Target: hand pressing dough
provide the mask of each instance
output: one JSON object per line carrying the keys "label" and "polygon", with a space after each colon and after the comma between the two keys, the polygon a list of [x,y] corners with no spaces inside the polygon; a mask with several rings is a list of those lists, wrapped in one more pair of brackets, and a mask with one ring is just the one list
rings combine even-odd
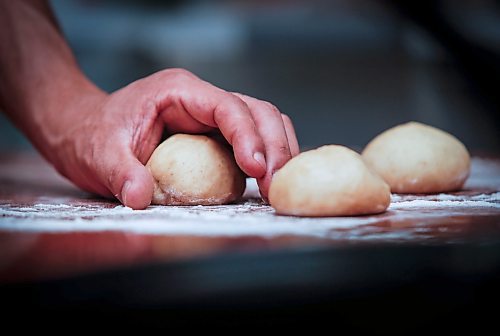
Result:
{"label": "hand pressing dough", "polygon": [[216,141],[206,136],[198,135],[177,134],[170,137],[157,147],[146,165],[151,172],[155,182],[152,204],[171,205],[214,205],[230,203],[241,197],[244,191],[246,178],[235,162],[233,155],[228,149]]}
{"label": "hand pressing dough", "polygon": [[359,154],[345,147],[336,145],[329,145],[302,153],[292,159],[274,175],[269,192],[269,201],[278,214],[301,216],[340,216],[374,214],[384,212],[390,203],[390,191],[388,185],[365,165]]}
{"label": "hand pressing dough", "polygon": [[367,145],[362,154],[365,161],[371,167],[390,185],[392,192],[401,193],[435,193],[459,190],[465,182],[470,173],[470,157],[466,148],[457,138],[439,129],[416,122],[410,122],[387,130],[376,137]]}

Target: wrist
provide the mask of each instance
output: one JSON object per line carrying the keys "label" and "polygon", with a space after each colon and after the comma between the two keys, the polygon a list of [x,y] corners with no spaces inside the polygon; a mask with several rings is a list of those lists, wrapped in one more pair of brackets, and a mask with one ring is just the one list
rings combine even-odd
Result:
{"label": "wrist", "polygon": [[82,74],[76,74],[72,76],[66,76],[57,82],[53,82],[46,86],[43,91],[38,94],[26,104],[25,111],[26,116],[31,121],[23,123],[25,133],[36,148],[41,152],[43,156],[57,167],[60,155],[64,156],[69,144],[84,121],[87,115],[96,110],[105,98],[108,95],[97,87]]}

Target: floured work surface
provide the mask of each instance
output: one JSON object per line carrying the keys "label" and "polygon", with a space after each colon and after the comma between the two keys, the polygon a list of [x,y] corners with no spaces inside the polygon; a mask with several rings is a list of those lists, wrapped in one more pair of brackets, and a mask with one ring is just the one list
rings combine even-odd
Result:
{"label": "floured work surface", "polygon": [[370,216],[325,218],[300,218],[275,215],[273,209],[260,201],[254,180],[250,180],[243,200],[237,204],[221,206],[153,206],[139,212],[122,206],[116,202],[100,199],[80,191],[56,174],[48,165],[35,155],[3,155],[0,160],[0,238],[4,253],[0,260],[0,280],[17,273],[11,271],[22,263],[24,272],[29,268],[27,276],[47,273],[53,275],[67,270],[70,264],[75,272],[91,263],[96,268],[154,260],[175,259],[224,251],[257,250],[318,244],[401,243],[449,243],[497,240],[500,236],[500,160],[475,157],[472,162],[472,173],[463,191],[448,194],[426,195],[393,195],[391,205],[385,214]]}

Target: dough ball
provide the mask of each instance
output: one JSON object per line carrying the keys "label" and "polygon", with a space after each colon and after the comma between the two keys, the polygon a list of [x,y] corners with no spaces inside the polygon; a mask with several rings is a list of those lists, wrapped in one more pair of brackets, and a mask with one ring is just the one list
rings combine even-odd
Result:
{"label": "dough ball", "polygon": [[466,148],[457,138],[439,129],[416,122],[410,122],[387,130],[376,137],[367,145],[362,154],[365,162],[377,172],[390,186],[392,192],[401,193],[434,193],[458,190],[463,186],[469,174],[470,168],[470,157]]}
{"label": "dough ball", "polygon": [[269,201],[278,214],[301,216],[336,216],[359,215],[380,213],[386,210],[390,203],[390,193],[389,186],[377,175],[366,166],[359,154],[343,146],[329,145],[302,153],[290,160],[274,175],[269,192]]}
{"label": "dough ball", "polygon": [[157,147],[146,165],[150,170],[155,181],[154,193],[152,203],[164,205],[213,205],[229,203],[239,198],[245,189],[246,178],[235,162],[233,155],[225,146],[206,136],[198,135],[177,134],[170,137]]}

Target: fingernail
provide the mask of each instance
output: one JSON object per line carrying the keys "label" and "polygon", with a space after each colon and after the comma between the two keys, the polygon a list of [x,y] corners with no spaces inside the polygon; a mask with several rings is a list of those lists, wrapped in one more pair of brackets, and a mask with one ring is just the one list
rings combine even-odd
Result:
{"label": "fingernail", "polygon": [[259,164],[263,169],[265,172],[266,168],[266,164],[264,154],[260,152],[255,152],[253,155],[254,160],[259,163]]}
{"label": "fingernail", "polygon": [[121,197],[119,198],[123,204],[123,205],[127,206],[127,201],[126,199],[127,195],[132,183],[130,182],[132,181],[127,180],[124,184],[121,191]]}

